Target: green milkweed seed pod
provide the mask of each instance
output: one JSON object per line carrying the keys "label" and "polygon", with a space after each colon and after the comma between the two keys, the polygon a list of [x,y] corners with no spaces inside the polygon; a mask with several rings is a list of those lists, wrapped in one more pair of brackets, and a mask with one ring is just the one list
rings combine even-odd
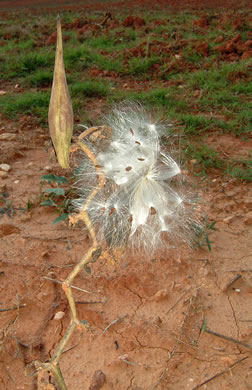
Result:
{"label": "green milkweed seed pod", "polygon": [[59,14],[57,20],[57,41],[54,72],[53,81],[49,107],[48,119],[50,135],[54,146],[59,164],[63,168],[69,168],[69,152],[72,134],[73,132],[73,113],[71,100],[67,84],[64,66],[61,24]]}

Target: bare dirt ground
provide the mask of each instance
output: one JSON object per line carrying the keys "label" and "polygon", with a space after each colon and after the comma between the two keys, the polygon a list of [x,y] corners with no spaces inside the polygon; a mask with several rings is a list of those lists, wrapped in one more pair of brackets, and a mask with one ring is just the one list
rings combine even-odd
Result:
{"label": "bare dirt ground", "polygon": [[[76,330],[61,358],[60,364],[69,390],[137,390],[230,389],[243,390],[252,388],[252,303],[252,242],[251,238],[252,220],[252,189],[245,183],[215,174],[199,185],[210,221],[216,221],[217,232],[211,232],[212,252],[208,251],[206,247],[192,250],[182,247],[168,252],[163,256],[148,259],[144,256],[128,254],[115,267],[102,256],[92,267],[91,276],[83,270],[73,284],[89,292],[75,290],[74,294],[80,319],[88,322],[87,330],[80,331]],[[69,306],[61,286],[45,279],[47,277],[63,281],[92,243],[81,228],[70,228],[67,223],[52,225],[55,215],[52,209],[39,206],[40,178],[47,173],[64,174],[50,158],[46,147],[49,137],[46,129],[39,128],[31,117],[25,116],[17,122],[5,121],[0,122],[0,134],[9,133],[13,135],[9,140],[0,141],[1,164],[5,162],[11,165],[11,170],[0,178],[0,192],[7,194],[6,199],[11,202],[0,220],[0,390],[52,390],[57,388],[51,375],[34,375],[34,368],[31,363],[35,360],[48,361],[70,322]],[[247,152],[247,143],[236,137],[224,135],[218,138],[211,136],[208,141],[226,155],[235,154],[242,158]],[[213,335],[210,331],[229,337],[229,340]],[[31,209],[25,210],[29,199],[33,205]],[[203,324],[207,325],[208,332],[199,330]],[[119,320],[107,330],[107,326],[114,320]],[[58,319],[54,316],[60,312],[63,316]],[[105,383],[102,375],[99,370],[105,374]]]}

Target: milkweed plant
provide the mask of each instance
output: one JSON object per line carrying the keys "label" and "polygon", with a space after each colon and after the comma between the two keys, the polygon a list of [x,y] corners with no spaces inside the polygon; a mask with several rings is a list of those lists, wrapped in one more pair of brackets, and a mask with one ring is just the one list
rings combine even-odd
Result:
{"label": "milkweed plant", "polygon": [[[140,249],[150,253],[165,247],[174,247],[180,242],[190,243],[196,226],[199,226],[198,210],[199,208],[197,196],[193,194],[187,176],[183,174],[181,168],[172,156],[161,146],[161,137],[167,129],[165,125],[153,122],[144,108],[139,104],[123,103],[114,108],[112,112],[106,119],[107,124],[112,130],[111,140],[103,150],[97,150],[97,146],[89,141],[88,146],[96,157],[100,170],[84,155],[78,170],[78,178],[77,185],[80,197],[73,202],[77,212],[81,212],[84,207],[97,231],[97,238],[106,242],[112,248],[129,246],[134,249]],[[90,202],[86,201],[99,182],[99,175],[103,175],[105,180],[102,188],[97,189],[97,194]]]}

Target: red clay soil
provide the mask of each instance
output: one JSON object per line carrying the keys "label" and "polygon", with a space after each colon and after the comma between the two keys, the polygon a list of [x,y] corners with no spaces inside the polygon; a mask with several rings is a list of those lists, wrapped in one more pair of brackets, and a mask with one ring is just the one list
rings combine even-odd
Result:
{"label": "red clay soil", "polygon": [[196,9],[219,8],[230,8],[251,7],[251,2],[247,0],[238,3],[236,0],[225,0],[221,1],[217,0],[157,0],[154,2],[151,0],[146,0],[112,1],[92,1],[78,0],[74,2],[70,0],[42,1],[40,0],[13,0],[10,5],[10,1],[1,1],[1,9],[26,8],[35,8],[40,7],[46,8],[55,7],[75,9],[77,8],[88,9],[96,9],[105,11],[109,9],[111,10],[116,7],[128,9],[139,7],[162,8],[171,7],[175,9]]}
{"label": "red clay soil", "polygon": [[[191,250],[183,247],[167,251],[164,255],[147,258],[140,254],[129,254],[113,265],[105,254],[95,263],[91,265],[91,275],[83,270],[74,281],[74,285],[88,292],[74,290],[79,319],[87,321],[87,328],[75,331],[62,356],[60,363],[69,390],[98,390],[167,390],[196,389],[198,385],[210,379],[202,388],[209,389],[250,389],[252,385],[251,358],[252,333],[251,329],[252,259],[252,240],[251,189],[246,184],[215,175],[199,187],[207,209],[209,221],[216,220],[217,231],[209,235],[212,245],[211,253],[205,248]],[[9,141],[0,141],[1,160],[10,164],[11,170],[0,178],[0,192],[8,194],[9,216],[5,213],[0,218],[0,277],[1,281],[0,300],[0,390],[49,390],[58,389],[49,373],[35,375],[33,360],[48,361],[68,326],[70,319],[69,305],[61,286],[45,279],[46,277],[64,280],[92,243],[81,227],[70,228],[67,223],[51,224],[56,216],[53,210],[39,205],[40,177],[47,173],[65,174],[50,159],[46,147],[49,137],[46,130],[38,127],[30,117],[26,116],[18,123],[3,120],[0,126],[0,134],[10,133]],[[220,140],[209,136],[209,144],[218,145],[221,151],[227,155],[236,151],[241,159],[248,153],[246,142],[224,134]],[[199,330],[205,323],[210,330],[231,338],[227,340]],[[33,204],[32,208],[24,212],[29,200]]]}
{"label": "red clay soil", "polygon": [[[128,253],[115,264],[105,252],[91,267],[91,275],[83,269],[74,281],[74,285],[84,290],[73,290],[79,319],[85,321],[87,327],[75,331],[61,356],[60,365],[69,390],[194,390],[198,389],[217,390],[246,390],[252,388],[252,313],[251,308],[252,286],[252,188],[247,184],[216,173],[208,176],[207,180],[197,184],[209,222],[215,221],[217,230],[209,233],[212,251],[208,251],[207,246],[191,249],[182,246],[155,257]],[[0,390],[58,390],[53,377],[47,372],[36,374],[33,362],[37,360],[44,362],[49,361],[71,320],[69,305],[61,286],[45,278],[64,280],[92,244],[82,226],[70,227],[67,222],[52,224],[56,216],[52,208],[40,206],[40,186],[41,176],[52,173],[70,177],[72,173],[60,170],[48,151],[49,134],[47,129],[40,128],[32,117],[26,115],[17,122],[0,119],[0,163],[8,163],[11,168],[9,172],[0,171]],[[228,134],[211,134],[204,140],[224,157],[249,158],[248,142]],[[226,41],[220,42],[222,56],[240,54],[238,37],[228,53]],[[220,4],[216,1],[190,2],[186,4],[191,7]],[[181,7],[182,1],[161,1],[156,5]],[[94,119],[102,110],[102,102],[92,103]],[[12,6],[41,4],[34,1],[12,2]],[[199,52],[208,54],[207,43],[196,48]],[[2,9],[9,6],[10,2],[1,2]],[[220,6],[230,6],[231,1],[224,1]],[[100,7],[99,2],[85,6]],[[67,3],[63,1],[52,3],[58,5]],[[202,19],[200,28],[206,28]],[[135,81],[129,79],[129,88]],[[15,89],[10,81],[9,90]],[[129,8],[133,2],[126,2]],[[140,2],[147,5],[152,2]]]}

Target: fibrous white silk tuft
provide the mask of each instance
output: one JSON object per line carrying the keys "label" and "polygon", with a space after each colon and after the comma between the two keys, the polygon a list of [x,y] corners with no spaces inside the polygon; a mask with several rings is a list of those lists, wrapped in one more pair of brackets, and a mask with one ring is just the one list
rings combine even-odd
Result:
{"label": "fibrous white silk tuft", "polygon": [[[105,150],[99,151],[93,145],[89,144],[97,159],[100,169],[96,169],[88,158],[84,158],[79,168],[79,179],[77,185],[80,192],[80,198],[74,202],[76,209],[80,211],[85,208],[97,232],[98,238],[106,241],[109,246],[114,247],[128,246],[145,250],[151,253],[165,246],[175,246],[180,240],[190,242],[193,228],[196,220],[194,199],[190,194],[190,187],[182,174],[180,166],[167,151],[163,150],[160,141],[160,133],[164,131],[163,127],[153,122],[143,107],[139,104],[133,105],[126,104],[116,107],[107,119],[107,124],[112,130],[112,137]],[[85,207],[85,201],[98,184],[98,180],[101,173],[105,178],[105,183],[103,187],[98,189],[96,196]]]}

